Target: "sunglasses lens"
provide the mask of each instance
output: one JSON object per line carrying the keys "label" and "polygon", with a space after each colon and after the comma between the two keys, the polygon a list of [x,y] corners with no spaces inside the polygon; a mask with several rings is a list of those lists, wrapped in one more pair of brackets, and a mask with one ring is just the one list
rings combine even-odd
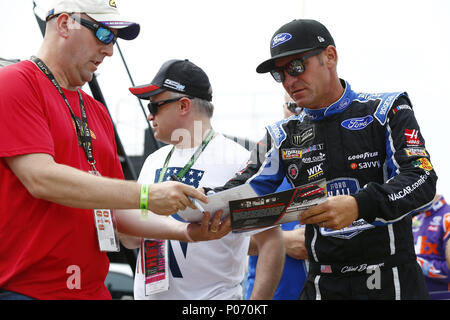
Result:
{"label": "sunglasses lens", "polygon": [[276,82],[283,82],[284,78],[283,71],[281,70],[274,70],[270,71],[272,75]]}
{"label": "sunglasses lens", "polygon": [[302,60],[300,59],[294,59],[287,65],[286,70],[289,75],[293,76],[297,76],[305,71],[305,68]]}
{"label": "sunglasses lens", "polygon": [[288,102],[287,105],[287,109],[292,112],[295,113],[296,111],[297,106],[296,103],[290,102]]}
{"label": "sunglasses lens", "polygon": [[148,105],[148,109],[151,115],[152,113],[153,117],[157,112],[157,108],[158,108],[156,104],[155,102],[155,104],[151,102]]}
{"label": "sunglasses lens", "polygon": [[103,43],[107,44],[111,43],[114,39],[114,33],[111,31],[107,29],[101,27],[97,30],[96,34],[97,38]]}

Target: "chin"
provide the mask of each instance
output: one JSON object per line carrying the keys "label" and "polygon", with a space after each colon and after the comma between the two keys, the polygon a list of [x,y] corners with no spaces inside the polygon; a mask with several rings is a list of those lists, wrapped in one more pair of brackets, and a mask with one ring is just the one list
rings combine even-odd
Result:
{"label": "chin", "polygon": [[169,142],[165,141],[168,140],[163,138],[165,137],[161,137],[158,133],[159,132],[154,130],[154,135],[155,139],[162,142],[167,144]]}
{"label": "chin", "polygon": [[87,83],[93,80],[94,76],[93,78],[93,74],[91,74],[91,76],[87,78],[84,82],[85,83]]}
{"label": "chin", "polygon": [[94,72],[87,72],[84,74],[82,74],[82,78],[81,80],[83,84],[83,85],[88,82],[92,81],[92,80],[94,76]]}

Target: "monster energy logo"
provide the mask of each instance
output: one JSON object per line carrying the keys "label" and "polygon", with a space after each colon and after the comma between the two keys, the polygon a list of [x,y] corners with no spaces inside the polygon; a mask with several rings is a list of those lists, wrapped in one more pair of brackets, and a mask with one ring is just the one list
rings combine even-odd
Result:
{"label": "monster energy logo", "polygon": [[300,146],[307,141],[313,138],[314,136],[314,128],[312,127],[310,128],[309,128],[297,135],[293,135],[292,138],[292,143],[295,145]]}

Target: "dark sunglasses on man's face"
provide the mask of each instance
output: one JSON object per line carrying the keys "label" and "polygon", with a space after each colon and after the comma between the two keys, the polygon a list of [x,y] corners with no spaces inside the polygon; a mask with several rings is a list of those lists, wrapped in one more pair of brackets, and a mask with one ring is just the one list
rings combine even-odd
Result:
{"label": "dark sunglasses on man's face", "polygon": [[283,66],[270,71],[270,72],[274,79],[278,82],[284,82],[285,79],[284,74],[284,70],[291,76],[297,76],[305,72],[306,68],[304,63],[306,59],[307,59],[318,54],[324,50],[324,48],[319,49],[315,50],[308,54],[300,58],[293,59]]}
{"label": "dark sunglasses on man's face", "polygon": [[91,29],[98,40],[103,43],[106,44],[112,43],[115,44],[117,37],[112,30],[111,30],[99,23],[93,22],[82,18],[76,15],[71,15],[70,17],[86,28]]}
{"label": "dark sunglasses on man's face", "polygon": [[148,107],[149,112],[154,116],[157,112],[159,107],[163,106],[163,105],[177,101],[178,101],[183,98],[186,98],[193,99],[192,97],[188,96],[184,96],[180,97],[164,100],[152,102],[152,101],[149,102]]}
{"label": "dark sunglasses on man's face", "polygon": [[299,114],[303,109],[303,108],[296,106],[298,105],[294,102],[285,102],[285,105],[287,109],[291,112],[295,114]]}

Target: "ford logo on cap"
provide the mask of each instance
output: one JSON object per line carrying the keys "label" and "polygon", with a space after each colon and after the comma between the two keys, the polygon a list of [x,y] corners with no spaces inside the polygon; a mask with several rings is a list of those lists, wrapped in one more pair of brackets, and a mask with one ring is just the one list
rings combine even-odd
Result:
{"label": "ford logo on cap", "polygon": [[350,130],[361,130],[365,128],[373,121],[373,116],[369,115],[365,117],[348,119],[346,120],[341,123],[342,127],[343,127]]}
{"label": "ford logo on cap", "polygon": [[271,48],[273,48],[290,40],[291,38],[292,40],[292,35],[288,33],[281,33],[276,35],[275,35],[272,40],[272,43]]}

